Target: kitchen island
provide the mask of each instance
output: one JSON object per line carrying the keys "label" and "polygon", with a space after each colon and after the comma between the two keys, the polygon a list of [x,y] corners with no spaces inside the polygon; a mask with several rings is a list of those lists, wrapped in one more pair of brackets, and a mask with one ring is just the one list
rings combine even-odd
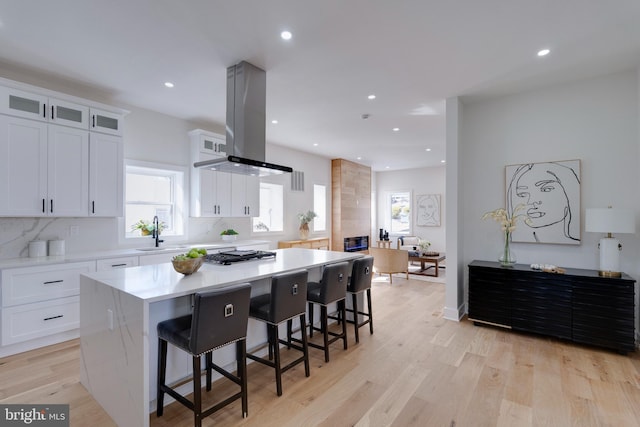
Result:
{"label": "kitchen island", "polygon": [[[171,263],[126,268],[81,275],[80,304],[81,382],[119,426],[149,426],[149,412],[155,409],[157,354],[157,341],[156,326],[158,322],[190,313],[193,294],[226,285],[248,282],[252,284],[252,296],[269,292],[270,278],[274,275],[303,268],[309,270],[309,280],[319,280],[323,265],[360,258],[361,254],[293,248],[274,250],[276,258],[250,261],[227,265],[205,263],[196,274],[185,276],[174,271]],[[188,377],[190,372],[190,356],[174,348],[168,353],[167,378],[168,383]],[[264,324],[250,320],[247,337],[247,349],[258,348],[267,341]],[[233,366],[235,357],[234,348],[224,348],[214,352],[214,358],[220,366]],[[189,391],[189,384],[184,384],[185,389]]]}

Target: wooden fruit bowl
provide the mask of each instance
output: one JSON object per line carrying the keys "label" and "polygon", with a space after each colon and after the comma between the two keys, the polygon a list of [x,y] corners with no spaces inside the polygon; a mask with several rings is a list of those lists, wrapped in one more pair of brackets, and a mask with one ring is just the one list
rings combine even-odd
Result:
{"label": "wooden fruit bowl", "polygon": [[202,256],[197,258],[192,258],[184,260],[172,260],[173,268],[178,272],[182,274],[189,275],[194,273],[198,271],[198,269],[202,266],[204,259]]}

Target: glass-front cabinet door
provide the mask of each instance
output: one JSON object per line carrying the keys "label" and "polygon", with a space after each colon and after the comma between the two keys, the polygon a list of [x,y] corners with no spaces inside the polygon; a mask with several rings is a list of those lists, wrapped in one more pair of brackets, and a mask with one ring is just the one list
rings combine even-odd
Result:
{"label": "glass-front cabinet door", "polygon": [[48,122],[52,122],[62,125],[84,129],[88,129],[89,108],[82,105],[29,92],[7,87],[0,88],[1,97],[0,112],[13,116]]}
{"label": "glass-front cabinet door", "polygon": [[115,135],[122,135],[123,131],[122,127],[123,123],[123,117],[119,114],[97,109],[91,108],[90,111],[90,130]]}
{"label": "glass-front cabinet door", "polygon": [[48,110],[49,120],[58,124],[67,126],[76,127],[82,129],[88,129],[89,115],[89,108],[85,106],[65,101],[52,98],[49,98],[49,103]]}
{"label": "glass-front cabinet door", "polygon": [[16,89],[5,87],[0,87],[1,99],[0,110],[2,113],[14,116],[44,121],[48,121],[46,109],[48,102],[48,97]]}

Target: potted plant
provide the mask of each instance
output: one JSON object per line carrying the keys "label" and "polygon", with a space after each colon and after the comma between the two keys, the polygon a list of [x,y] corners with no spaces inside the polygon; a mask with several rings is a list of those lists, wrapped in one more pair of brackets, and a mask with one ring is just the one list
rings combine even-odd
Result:
{"label": "potted plant", "polygon": [[431,245],[431,243],[430,242],[426,240],[420,239],[419,242],[420,252],[423,256],[428,254],[429,252],[429,248]]}
{"label": "potted plant", "polygon": [[[131,226],[132,231],[139,230],[142,236],[147,236],[153,233],[154,229],[153,223],[149,221],[141,219],[137,222]],[[160,222],[158,229],[158,233],[159,235],[166,226],[165,222]]]}
{"label": "potted plant", "polygon": [[299,229],[300,237],[303,241],[307,239],[309,234],[309,228],[308,223],[312,221],[318,215],[314,212],[310,210],[305,213],[299,213],[298,216],[300,223]]}
{"label": "potted plant", "polygon": [[222,240],[225,241],[235,241],[239,233],[233,229],[225,229],[227,230],[223,230],[220,234],[222,236]]}

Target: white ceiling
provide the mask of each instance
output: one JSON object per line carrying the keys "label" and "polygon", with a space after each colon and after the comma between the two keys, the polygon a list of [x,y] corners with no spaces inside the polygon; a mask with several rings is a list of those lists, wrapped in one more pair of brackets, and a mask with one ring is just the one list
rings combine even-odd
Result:
{"label": "white ceiling", "polygon": [[[333,158],[343,158],[369,165],[375,170],[400,169],[439,165],[445,154],[445,98],[459,96],[466,102],[631,68],[640,62],[640,0],[617,0],[263,0],[0,0],[0,67],[39,74],[99,91],[115,102],[146,108],[189,120],[225,123],[226,67],[245,60],[267,70],[267,141]],[[286,28],[294,34],[290,41],[280,40],[279,33]],[[551,49],[549,56],[539,59],[535,52],[544,47]],[[166,80],[176,84],[172,90],[162,86]],[[372,92],[378,97],[373,102],[366,98]]]}

